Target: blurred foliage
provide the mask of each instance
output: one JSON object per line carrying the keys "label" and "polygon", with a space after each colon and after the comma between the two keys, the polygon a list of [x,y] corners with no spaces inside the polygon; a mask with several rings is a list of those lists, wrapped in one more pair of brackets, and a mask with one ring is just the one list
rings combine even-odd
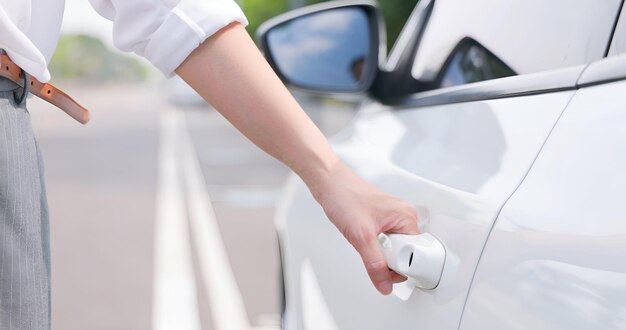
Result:
{"label": "blurred foliage", "polygon": [[[52,74],[56,79],[77,79],[98,82],[115,80],[120,81],[142,81],[150,77],[154,71],[148,65],[131,55],[127,56],[116,51],[109,49],[100,39],[85,35],[65,35],[60,38],[57,48],[49,67]],[[286,11],[296,3],[311,4],[326,1],[325,0],[240,0],[239,2],[249,21],[248,31],[254,36],[259,25],[270,18]],[[389,48],[393,44],[418,0],[379,0],[379,4],[385,17]]]}
{"label": "blurred foliage", "polygon": [[136,58],[130,56],[126,56],[115,51],[110,50],[100,39],[94,37],[83,35],[65,35],[60,38],[56,51],[49,66],[51,72],[55,79],[78,79],[88,81],[98,82],[114,80],[120,81],[141,81],[147,79],[151,72],[151,69]]}
{"label": "blurred foliage", "polygon": [[379,3],[382,9],[385,19],[385,23],[387,31],[387,37],[388,49],[390,49],[399,35],[405,23],[419,0],[380,0]]}
{"label": "blurred foliage", "polygon": [[288,10],[288,0],[240,0],[239,3],[249,22],[247,29],[254,38],[258,26],[268,19],[273,17]]}
{"label": "blurred foliage", "polygon": [[[387,31],[387,39],[389,50],[395,41],[418,0],[379,0],[378,2],[383,12]],[[288,0],[240,0],[240,4],[246,15],[249,21],[248,31],[254,36],[259,25],[270,18],[286,11],[290,8]],[[308,4],[312,4],[327,1],[329,0],[304,0]]]}

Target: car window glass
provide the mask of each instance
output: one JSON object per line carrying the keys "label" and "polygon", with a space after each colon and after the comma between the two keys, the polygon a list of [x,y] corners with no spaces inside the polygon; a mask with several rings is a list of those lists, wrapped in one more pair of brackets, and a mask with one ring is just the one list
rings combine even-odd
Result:
{"label": "car window glass", "polygon": [[[554,0],[550,1],[534,0],[521,1],[465,0],[437,0],[418,46],[411,74],[417,81],[437,83],[437,79],[447,74],[443,85],[465,83],[498,76],[486,74],[483,69],[488,68],[500,72],[502,63],[518,75],[553,70],[588,63],[601,59],[605,56],[622,0]],[[470,63],[473,55],[481,52],[481,47],[471,47],[464,52],[457,47],[465,38],[470,38],[482,46],[483,54],[489,63],[489,53],[494,54],[503,63],[494,62],[494,67],[489,65],[463,72],[450,65],[450,59],[455,60],[453,53],[458,52],[456,60],[466,59],[465,64]]]}
{"label": "car window glass", "polygon": [[499,78],[516,75],[514,71],[495,55],[473,39],[466,38],[456,47],[444,65],[439,77],[436,86],[440,88]]}

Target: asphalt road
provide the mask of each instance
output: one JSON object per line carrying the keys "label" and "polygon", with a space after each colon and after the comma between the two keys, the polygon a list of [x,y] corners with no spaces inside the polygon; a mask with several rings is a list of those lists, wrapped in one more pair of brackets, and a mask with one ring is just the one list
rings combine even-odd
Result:
{"label": "asphalt road", "polygon": [[[44,157],[50,210],[53,271],[53,330],[96,329],[272,329],[280,326],[280,265],[273,223],[274,209],[281,187],[289,172],[287,168],[257,149],[226,122],[218,113],[206,106],[181,106],[170,103],[159,85],[118,85],[69,85],[64,88],[92,111],[92,122],[85,127],[77,124],[58,109],[34,98],[28,100],[33,124]],[[333,134],[351,118],[353,111],[350,107],[334,102],[321,102],[302,96],[302,103],[325,133]]]}

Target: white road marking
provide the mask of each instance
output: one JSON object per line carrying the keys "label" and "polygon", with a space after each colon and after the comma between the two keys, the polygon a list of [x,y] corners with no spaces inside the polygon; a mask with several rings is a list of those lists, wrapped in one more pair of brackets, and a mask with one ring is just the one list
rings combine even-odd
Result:
{"label": "white road marking", "polygon": [[[219,230],[205,182],[191,138],[184,122],[184,115],[178,110],[162,112],[159,170],[159,186],[157,194],[157,210],[155,246],[155,262],[153,316],[153,330],[197,330],[201,329],[197,298],[198,288],[194,276],[191,249],[196,247],[201,276],[204,282],[211,310],[211,316],[216,330],[259,330],[276,328],[254,328],[250,326],[241,294],[235,280]],[[191,246],[188,220],[191,225],[191,234],[194,238],[195,247]]]}
{"label": "white road marking", "polygon": [[183,154],[181,158],[183,172],[186,180],[187,195],[192,233],[196,246],[200,269],[211,309],[211,317],[217,330],[242,329],[251,329],[241,294],[235,280],[219,230],[205,182],[189,133],[185,125],[181,129],[181,142],[178,146]]}
{"label": "white road marking", "polygon": [[154,330],[200,330],[201,326],[198,311],[197,288],[194,276],[185,201],[184,199],[183,184],[180,179],[181,170],[179,161],[180,155],[179,142],[182,117],[179,112],[164,112],[161,118],[161,132],[159,170],[159,179],[157,195],[157,204],[155,236],[155,263],[153,308],[152,321]]}

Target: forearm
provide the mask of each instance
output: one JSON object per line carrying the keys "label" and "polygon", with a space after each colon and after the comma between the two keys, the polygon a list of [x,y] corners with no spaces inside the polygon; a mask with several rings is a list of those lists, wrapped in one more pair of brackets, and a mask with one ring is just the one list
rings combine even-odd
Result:
{"label": "forearm", "polygon": [[356,176],[339,161],[325,138],[300,107],[264,59],[241,25],[233,24],[214,35],[197,48],[178,69],[177,73],[255,144],[290,167],[303,179],[330,219],[360,254],[371,280],[381,293],[388,294],[392,289],[391,283],[403,280],[401,276],[390,271],[378,246],[377,235],[381,232],[392,232],[410,234],[418,234],[415,209],[399,199],[383,192]]}
{"label": "forearm", "polygon": [[254,44],[245,30],[240,24],[234,23],[210,38],[197,48],[175,72],[256,145],[288,166],[300,176],[313,189],[330,171],[339,166],[339,162],[326,139],[302,109],[273,71]]}

